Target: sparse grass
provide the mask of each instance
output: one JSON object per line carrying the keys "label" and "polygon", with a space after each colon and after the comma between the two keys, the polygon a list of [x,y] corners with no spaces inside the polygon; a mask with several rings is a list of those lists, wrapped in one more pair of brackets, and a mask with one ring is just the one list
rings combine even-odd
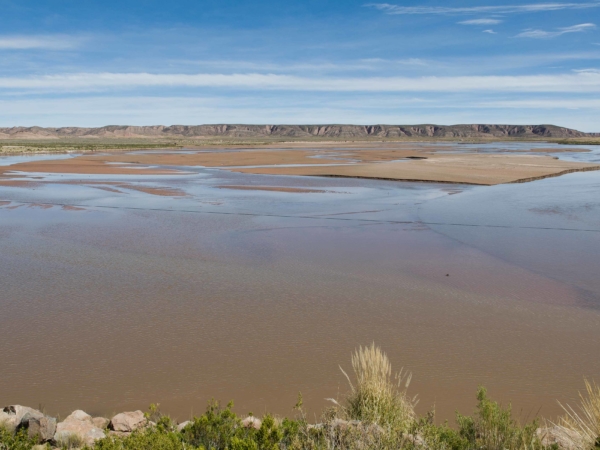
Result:
{"label": "sparse grass", "polygon": [[66,450],[74,450],[83,448],[85,446],[85,442],[77,435],[73,434],[69,434],[64,438],[57,442],[61,449]]}
{"label": "sparse grass", "polygon": [[355,377],[354,384],[348,375],[341,369],[348,380],[350,387],[350,391],[342,408],[348,418],[378,425],[382,427],[388,427],[396,431],[405,431],[409,429],[416,417],[415,411],[416,399],[409,399],[406,391],[410,383],[411,375],[403,374],[402,370],[393,375],[391,364],[386,354],[378,347],[373,344],[367,347],[359,347],[352,356],[352,365]]}
{"label": "sparse grass", "polygon": [[562,441],[571,445],[573,449],[584,450],[600,449],[600,386],[585,379],[586,395],[580,393],[580,406],[576,409],[568,405],[563,407],[566,413],[558,425],[558,432]]}

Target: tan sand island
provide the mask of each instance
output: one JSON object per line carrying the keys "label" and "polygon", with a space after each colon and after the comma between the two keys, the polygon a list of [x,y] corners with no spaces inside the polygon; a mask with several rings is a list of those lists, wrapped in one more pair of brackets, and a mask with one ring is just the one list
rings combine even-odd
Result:
{"label": "tan sand island", "polygon": [[[343,177],[485,185],[531,181],[578,171],[600,170],[600,165],[595,164],[564,161],[551,156],[525,153],[520,151],[498,154],[480,153],[455,146],[444,147],[418,146],[409,143],[381,144],[363,144],[340,148],[307,144],[301,147],[245,149],[194,150],[183,152],[163,151],[116,153],[97,155],[87,154],[69,159],[17,163],[6,167],[0,173],[0,184],[8,184],[16,172],[29,173],[107,174],[124,175],[173,175],[186,173],[181,167],[201,166],[254,174]],[[553,149],[542,149],[543,154]]]}

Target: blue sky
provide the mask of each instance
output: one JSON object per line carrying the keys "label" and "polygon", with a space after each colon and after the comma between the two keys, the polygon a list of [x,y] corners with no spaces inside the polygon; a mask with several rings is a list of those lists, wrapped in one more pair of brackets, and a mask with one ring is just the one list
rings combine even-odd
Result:
{"label": "blue sky", "polygon": [[0,126],[77,126],[226,123],[353,123],[366,124],[549,123],[600,132],[600,1],[543,2],[483,0],[377,2],[349,0],[272,1],[196,0],[192,1],[0,0]]}

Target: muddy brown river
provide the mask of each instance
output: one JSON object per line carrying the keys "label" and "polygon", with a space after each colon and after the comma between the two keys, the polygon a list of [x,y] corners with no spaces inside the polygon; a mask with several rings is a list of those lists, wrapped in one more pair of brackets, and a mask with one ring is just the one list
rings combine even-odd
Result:
{"label": "muddy brown river", "polygon": [[[477,186],[335,178],[256,175],[186,166],[186,175],[28,174],[30,184],[0,187],[0,403],[44,406],[49,413],[65,415],[75,409],[104,415],[160,403],[161,409],[182,420],[202,412],[210,398],[234,402],[238,412],[290,414],[300,391],[313,418],[327,404],[325,397],[342,398],[348,387],[339,366],[350,369],[350,354],[357,346],[375,342],[387,352],[395,368],[413,372],[410,392],[419,395],[421,413],[435,406],[437,420],[452,419],[456,410],[472,413],[477,385],[487,386],[493,398],[512,403],[518,417],[553,417],[561,411],[556,401],[574,403],[586,377],[600,381],[600,172],[575,173],[524,184]],[[586,147],[593,152],[564,156],[577,161],[600,160],[598,148]],[[502,151],[501,143],[481,151]],[[6,156],[0,164],[15,162]]]}

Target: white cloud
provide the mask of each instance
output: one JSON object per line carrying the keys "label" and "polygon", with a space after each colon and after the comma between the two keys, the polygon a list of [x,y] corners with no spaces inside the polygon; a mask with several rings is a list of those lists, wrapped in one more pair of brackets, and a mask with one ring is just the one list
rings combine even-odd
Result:
{"label": "white cloud", "polygon": [[522,5],[487,6],[465,7],[408,7],[389,4],[385,3],[364,5],[381,10],[389,14],[463,14],[494,13],[503,14],[533,12],[552,11],[568,9],[583,9],[600,7],[600,2],[594,2],[590,3],[546,3]]}
{"label": "white cloud", "polygon": [[524,100],[516,100],[500,101],[480,102],[477,106],[488,108],[517,108],[540,109],[600,109],[600,99],[528,99]]}
{"label": "white cloud", "polygon": [[65,36],[0,36],[0,50],[33,50],[37,49],[46,50],[68,50],[79,46],[82,39]]}
{"label": "white cloud", "polygon": [[73,92],[146,88],[221,88],[228,89],[333,92],[476,92],[480,91],[499,92],[600,92],[600,73],[585,71],[587,72],[547,75],[501,76],[391,77],[305,77],[289,75],[263,74],[252,73],[246,74],[163,74],[137,73],[85,73],[21,77],[0,77],[0,89],[10,92],[18,91]]}
{"label": "white cloud", "polygon": [[498,33],[491,29],[485,29],[487,30],[483,30],[483,33],[493,34],[497,34]]}
{"label": "white cloud", "polygon": [[458,24],[467,25],[493,25],[502,23],[502,20],[496,19],[471,19],[473,20],[469,20],[458,22]]}
{"label": "white cloud", "polygon": [[552,11],[568,9],[583,9],[600,7],[600,2],[595,1],[584,3],[545,3],[518,5],[477,6],[471,7],[458,7],[400,6],[387,3],[373,3],[365,5],[383,11],[388,14],[396,14],[400,15],[429,14],[445,15],[452,14],[468,14],[491,13],[503,14]]}
{"label": "white cloud", "polygon": [[568,27],[560,28],[555,31],[547,31],[535,29],[529,29],[524,31],[515,37],[537,38],[539,39],[556,37],[562,35],[570,33],[574,33],[583,32],[592,29],[596,28],[596,25],[592,23],[586,23]]}

